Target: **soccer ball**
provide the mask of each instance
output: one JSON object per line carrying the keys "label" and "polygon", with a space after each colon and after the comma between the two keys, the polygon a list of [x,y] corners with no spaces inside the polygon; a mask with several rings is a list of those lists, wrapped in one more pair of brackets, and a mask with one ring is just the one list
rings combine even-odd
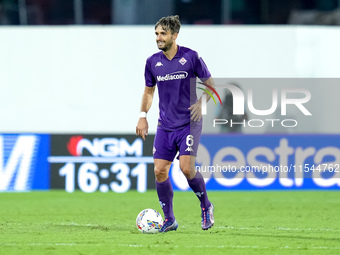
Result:
{"label": "soccer ball", "polygon": [[158,233],[161,228],[163,224],[163,219],[160,213],[153,209],[144,209],[138,214],[136,219],[136,223],[138,230],[142,233],[151,234]]}

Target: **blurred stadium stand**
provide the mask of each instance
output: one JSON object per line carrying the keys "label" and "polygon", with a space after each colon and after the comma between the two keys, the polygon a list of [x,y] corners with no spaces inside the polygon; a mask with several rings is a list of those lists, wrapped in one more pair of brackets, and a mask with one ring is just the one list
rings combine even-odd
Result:
{"label": "blurred stadium stand", "polygon": [[165,0],[161,2],[157,0],[36,0],[0,0],[0,25],[54,25],[77,24],[96,24],[100,25],[109,24],[153,24],[158,20],[160,16],[165,16],[176,13],[180,15],[183,24],[281,24],[340,25],[340,0],[220,0]]}

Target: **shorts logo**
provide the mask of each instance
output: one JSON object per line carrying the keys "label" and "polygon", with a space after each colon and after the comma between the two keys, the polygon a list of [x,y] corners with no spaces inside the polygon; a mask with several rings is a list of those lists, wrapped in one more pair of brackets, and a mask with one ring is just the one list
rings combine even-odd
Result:
{"label": "shorts logo", "polygon": [[184,151],[189,151],[193,152],[193,151],[192,147],[186,147],[188,148]]}
{"label": "shorts logo", "polygon": [[153,146],[153,154],[155,154],[156,150],[155,146],[154,148]]}
{"label": "shorts logo", "polygon": [[183,66],[187,61],[183,56],[179,61]]}

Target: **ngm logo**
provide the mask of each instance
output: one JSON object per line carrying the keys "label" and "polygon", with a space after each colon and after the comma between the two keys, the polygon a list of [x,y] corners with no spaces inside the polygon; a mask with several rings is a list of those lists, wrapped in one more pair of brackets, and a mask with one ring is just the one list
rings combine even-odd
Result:
{"label": "ngm logo", "polygon": [[123,157],[127,155],[142,156],[143,154],[143,144],[142,139],[138,138],[134,140],[134,142],[130,144],[125,138],[119,138],[121,139],[109,137],[101,138],[95,138],[91,140],[83,137],[84,136],[72,136],[68,142],[67,146],[69,153],[73,156],[82,156],[86,153],[88,153],[92,156],[111,157]]}
{"label": "ngm logo", "polygon": [[39,144],[39,137],[32,135],[0,135],[0,191],[24,191],[30,189],[30,181],[32,173],[32,166],[36,158],[36,154],[37,148]]}

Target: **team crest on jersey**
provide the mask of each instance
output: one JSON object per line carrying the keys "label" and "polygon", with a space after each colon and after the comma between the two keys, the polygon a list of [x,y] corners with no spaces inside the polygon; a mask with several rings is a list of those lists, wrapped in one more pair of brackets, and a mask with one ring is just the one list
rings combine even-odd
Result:
{"label": "team crest on jersey", "polygon": [[179,61],[183,66],[187,61],[183,56]]}

